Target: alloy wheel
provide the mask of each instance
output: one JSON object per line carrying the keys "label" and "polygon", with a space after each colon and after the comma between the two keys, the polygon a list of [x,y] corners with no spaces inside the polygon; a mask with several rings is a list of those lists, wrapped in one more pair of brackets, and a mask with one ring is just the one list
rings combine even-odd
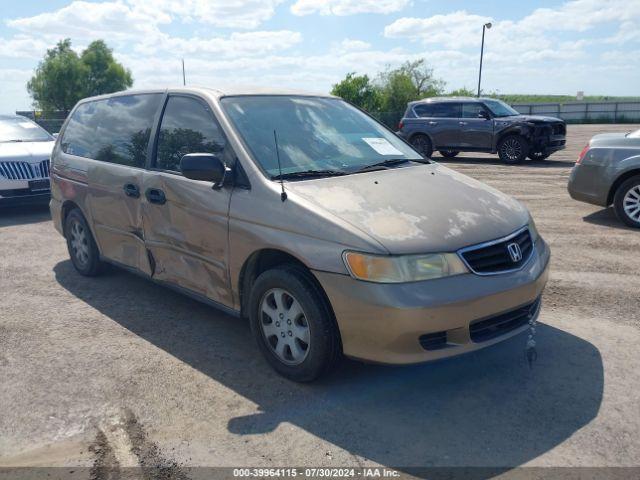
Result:
{"label": "alloy wheel", "polygon": [[623,208],[627,216],[631,219],[636,222],[640,222],[640,184],[628,190],[623,200]]}
{"label": "alloy wheel", "polygon": [[73,254],[77,261],[82,265],[86,265],[89,260],[89,246],[87,233],[83,225],[79,221],[74,221],[70,230],[71,236],[70,243]]}
{"label": "alloy wheel", "polygon": [[306,316],[301,305],[292,294],[283,289],[275,288],[267,291],[262,298],[260,305],[260,323],[264,337],[278,359],[286,364],[297,365],[303,362],[308,355],[310,343],[310,331]]}
{"label": "alloy wheel", "polygon": [[501,149],[501,153],[507,158],[512,161],[515,161],[520,159],[522,152],[522,147],[519,141],[514,138],[510,138],[503,142]]}

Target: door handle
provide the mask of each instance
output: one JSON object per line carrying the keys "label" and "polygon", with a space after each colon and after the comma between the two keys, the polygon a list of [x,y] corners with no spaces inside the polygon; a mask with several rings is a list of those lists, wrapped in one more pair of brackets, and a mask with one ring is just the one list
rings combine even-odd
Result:
{"label": "door handle", "polygon": [[467,122],[461,121],[460,120],[459,125],[462,126],[467,125]]}
{"label": "door handle", "polygon": [[151,203],[162,205],[166,203],[166,196],[162,190],[153,188],[148,188],[145,193],[147,200]]}
{"label": "door handle", "polygon": [[438,124],[438,122],[434,121],[429,121],[428,124],[434,126]]}
{"label": "door handle", "polygon": [[140,196],[140,191],[138,186],[134,184],[130,183],[123,185],[123,189],[126,196],[134,198],[139,198]]}

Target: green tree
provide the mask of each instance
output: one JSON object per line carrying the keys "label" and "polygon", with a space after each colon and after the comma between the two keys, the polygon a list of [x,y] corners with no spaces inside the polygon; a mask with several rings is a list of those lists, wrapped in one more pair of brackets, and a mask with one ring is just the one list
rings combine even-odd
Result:
{"label": "green tree", "polygon": [[447,93],[447,96],[466,97],[475,97],[477,92],[467,88],[468,87],[463,87],[458,89],[457,89]]}
{"label": "green tree", "polygon": [[77,55],[71,48],[71,42],[68,38],[59,42],[54,48],[47,50],[44,60],[40,62],[33,76],[27,84],[27,89],[33,100],[35,106],[47,112],[54,110],[61,110],[67,112],[84,96],[84,81],[86,77],[85,67]]}
{"label": "green tree", "polygon": [[48,50],[43,60],[39,63],[34,75],[27,84],[27,89],[32,98],[35,107],[46,112],[57,110],[67,112],[81,99],[85,97],[113,92],[125,89],[132,86],[133,82],[130,71],[126,69],[113,58],[112,52],[102,40],[93,41],[79,56],[72,50],[70,38],[61,41],[53,48]]}
{"label": "green tree", "polygon": [[433,76],[433,70],[429,68],[424,59],[414,61],[407,61],[399,67],[395,69],[390,69],[380,74],[378,81],[381,90],[382,98],[382,110],[389,112],[393,112],[404,111],[408,102],[424,98],[441,95],[443,93],[445,82]]}
{"label": "green tree", "polygon": [[115,60],[110,49],[103,40],[95,40],[82,53],[80,59],[86,68],[86,81],[84,91],[85,96],[93,96],[123,90],[132,86],[133,82],[131,72]]}
{"label": "green tree", "polygon": [[377,88],[374,86],[367,75],[357,75],[353,72],[347,74],[343,80],[333,86],[330,94],[338,96],[369,112],[377,112],[380,108],[380,95]]}

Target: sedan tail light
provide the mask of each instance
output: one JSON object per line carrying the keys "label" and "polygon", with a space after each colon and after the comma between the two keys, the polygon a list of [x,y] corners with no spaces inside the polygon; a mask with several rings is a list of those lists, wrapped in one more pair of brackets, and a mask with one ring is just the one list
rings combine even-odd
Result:
{"label": "sedan tail light", "polygon": [[577,161],[576,159],[576,164],[581,164],[581,163],[583,159],[586,155],[589,150],[589,144],[587,144],[582,150],[579,155]]}
{"label": "sedan tail light", "polygon": [[398,130],[402,130],[403,126],[404,126],[403,121],[400,121],[398,125]]}

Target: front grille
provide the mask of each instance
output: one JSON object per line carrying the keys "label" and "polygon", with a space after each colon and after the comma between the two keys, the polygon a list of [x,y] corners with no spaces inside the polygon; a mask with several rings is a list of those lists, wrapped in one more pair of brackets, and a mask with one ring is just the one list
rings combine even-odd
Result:
{"label": "front grille", "polygon": [[[533,242],[529,231],[526,227],[507,237],[483,244],[462,249],[459,253],[469,268],[475,273],[483,275],[497,274],[516,270],[522,268],[529,260],[533,252]],[[516,255],[512,255],[519,250],[520,254],[520,258]]]}
{"label": "front grille", "polygon": [[449,347],[452,345],[447,344],[447,335],[446,331],[434,332],[436,333],[425,334],[419,337],[419,341],[422,347],[426,350],[437,350]]}
{"label": "front grille", "polygon": [[29,180],[49,177],[50,161],[46,159],[37,164],[30,164],[26,162],[18,162],[12,161],[4,162],[0,162],[0,176],[1,176],[10,180]]}
{"label": "front grille", "polygon": [[552,134],[555,135],[565,135],[566,133],[566,127],[564,123],[556,123],[552,125]]}
{"label": "front grille", "polygon": [[541,301],[539,296],[534,302],[501,314],[472,322],[469,327],[471,340],[477,343],[484,342],[508,333],[527,324],[530,319],[534,318],[539,309]]}

